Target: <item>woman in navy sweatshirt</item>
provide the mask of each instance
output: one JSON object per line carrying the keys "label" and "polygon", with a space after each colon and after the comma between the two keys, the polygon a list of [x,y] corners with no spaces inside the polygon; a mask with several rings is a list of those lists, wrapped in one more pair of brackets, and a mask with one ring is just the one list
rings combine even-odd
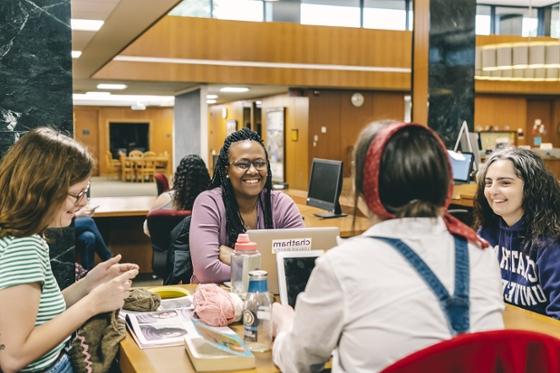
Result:
{"label": "woman in navy sweatshirt", "polygon": [[475,201],[475,219],[478,226],[480,236],[488,241],[496,250],[501,270],[504,301],[529,310],[560,319],[560,187],[555,177],[547,171],[541,158],[529,150],[519,149],[506,149],[492,154],[482,168],[478,178],[478,189]]}

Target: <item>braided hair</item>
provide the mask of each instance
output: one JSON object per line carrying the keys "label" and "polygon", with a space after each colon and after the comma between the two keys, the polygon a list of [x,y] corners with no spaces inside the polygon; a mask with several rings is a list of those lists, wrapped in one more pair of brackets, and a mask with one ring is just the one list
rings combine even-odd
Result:
{"label": "braided hair", "polygon": [[227,136],[221,149],[214,169],[214,174],[211,182],[209,188],[221,187],[223,201],[225,206],[226,214],[227,245],[231,247],[236,241],[238,234],[246,231],[242,217],[237,203],[232,185],[228,177],[227,168],[229,164],[229,150],[231,145],[237,142],[248,140],[258,142],[263,148],[267,162],[267,176],[265,186],[259,197],[264,193],[264,198],[259,198],[259,203],[264,202],[263,210],[264,216],[265,228],[269,229],[273,228],[272,217],[271,199],[272,179],[270,165],[268,161],[268,154],[261,138],[259,134],[247,128],[243,128]]}
{"label": "braided hair", "polygon": [[173,205],[176,210],[191,210],[193,206],[194,201],[199,194],[207,188],[210,181],[209,172],[203,160],[197,155],[191,154],[182,158],[177,168],[174,176],[173,189],[175,191],[173,199]]}

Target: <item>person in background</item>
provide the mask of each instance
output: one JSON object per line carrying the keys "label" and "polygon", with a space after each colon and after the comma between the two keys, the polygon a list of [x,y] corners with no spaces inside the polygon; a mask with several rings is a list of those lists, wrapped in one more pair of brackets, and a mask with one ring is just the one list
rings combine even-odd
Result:
{"label": "person in background", "polygon": [[[192,210],[194,201],[199,194],[208,188],[210,180],[209,173],[205,163],[199,155],[191,154],[182,158],[174,174],[173,188],[169,191],[162,193],[156,200],[150,210],[151,211],[159,209]],[[145,235],[150,236],[149,231],[146,220],[143,227]]]}
{"label": "person in background", "polygon": [[249,229],[270,229],[303,227],[303,220],[294,202],[284,193],[272,190],[272,181],[267,152],[259,135],[246,127],[227,136],[216,163],[214,175],[208,190],[200,194],[194,203],[190,228],[190,249],[194,272],[191,282],[200,283],[219,283],[230,280],[230,259],[233,246],[239,234]]}
{"label": "person in background", "polygon": [[[421,125],[392,122],[373,123],[363,130],[356,144],[354,170],[356,198],[364,199],[374,225],[361,235],[348,240],[319,257],[305,289],[297,298],[295,311],[288,305],[274,304],[272,318],[277,335],[273,347],[273,361],[285,373],[318,371],[335,350],[332,372],[376,372],[408,354],[461,333],[503,328],[502,312],[504,308],[500,293],[500,276],[496,258],[472,230],[446,212],[452,193],[451,172],[446,149],[439,137],[429,128]],[[458,307],[454,309],[439,301],[439,296],[452,300]],[[408,254],[419,260],[407,261]],[[418,268],[423,262],[425,274]],[[427,285],[439,282],[440,286]]]}
{"label": "person in background", "polygon": [[18,371],[29,372],[73,372],[65,347],[72,333],[94,315],[119,309],[128,295],[132,280],[138,272],[138,266],[133,264],[120,264],[120,255],[98,265],[89,272],[86,277],[61,291],[52,272],[49,259],[49,248],[42,234],[48,228],[56,228],[69,226],[77,211],[85,206],[93,162],[91,157],[84,147],[68,137],[48,128],[39,128],[29,132],[11,147],[0,164],[0,266],[0,371],[7,373]]}
{"label": "person in background", "polygon": [[94,211],[85,206],[75,213],[74,225],[76,238],[76,246],[81,264],[85,270],[90,270],[94,267],[95,259],[95,254],[96,252],[102,261],[106,261],[112,257],[112,252],[107,246],[95,222],[92,217]]}
{"label": "person in background", "polygon": [[506,302],[533,311],[559,319],[560,315],[560,189],[557,179],[546,170],[543,160],[530,150],[520,149],[506,149],[492,154],[485,163],[479,174],[477,194],[475,200],[475,221],[479,229],[479,235],[490,243],[496,249],[501,271],[503,295]]}

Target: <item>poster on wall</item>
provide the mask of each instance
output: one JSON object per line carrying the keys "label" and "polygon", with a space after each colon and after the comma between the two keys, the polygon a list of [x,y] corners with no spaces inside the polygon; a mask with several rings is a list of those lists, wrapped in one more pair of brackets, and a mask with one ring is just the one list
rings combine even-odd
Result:
{"label": "poster on wall", "polygon": [[285,174],[284,170],[285,158],[285,122],[284,107],[272,108],[266,112],[266,134],[265,143],[269,157],[270,166],[272,175],[272,179],[275,184],[283,184],[285,181]]}

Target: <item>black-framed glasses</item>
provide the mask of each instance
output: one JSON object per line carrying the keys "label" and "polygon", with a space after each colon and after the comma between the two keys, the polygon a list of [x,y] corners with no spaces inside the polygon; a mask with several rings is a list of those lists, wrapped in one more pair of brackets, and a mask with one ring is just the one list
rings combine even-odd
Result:
{"label": "black-framed glasses", "polygon": [[90,185],[89,182],[85,189],[76,194],[75,194],[68,192],[68,196],[73,197],[75,200],[74,204],[77,205],[78,205],[81,200],[85,197],[87,197],[87,192],[88,194],[90,187]]}
{"label": "black-framed glasses", "polygon": [[241,170],[247,171],[246,170],[250,169],[251,165],[257,170],[261,171],[266,170],[267,170],[267,161],[263,159],[257,159],[250,161],[252,160],[246,159],[242,159],[234,162],[231,162],[231,164]]}

